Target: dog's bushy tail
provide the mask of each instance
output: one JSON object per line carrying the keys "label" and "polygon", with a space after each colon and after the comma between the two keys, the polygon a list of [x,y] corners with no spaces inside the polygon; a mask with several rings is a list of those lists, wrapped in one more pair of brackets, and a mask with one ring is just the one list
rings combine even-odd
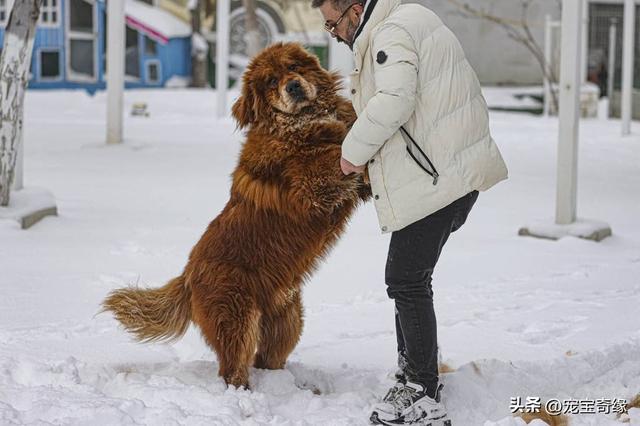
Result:
{"label": "dog's bushy tail", "polygon": [[141,289],[132,287],[118,289],[111,292],[102,303],[102,312],[111,311],[117,320],[140,342],[169,341],[177,340],[185,334],[191,321],[191,290],[185,283],[184,277],[180,276],[171,280],[163,287],[152,289]]}

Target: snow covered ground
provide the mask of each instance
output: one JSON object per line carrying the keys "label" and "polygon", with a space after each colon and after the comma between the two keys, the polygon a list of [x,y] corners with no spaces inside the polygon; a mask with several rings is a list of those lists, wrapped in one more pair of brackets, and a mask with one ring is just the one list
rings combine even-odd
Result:
{"label": "snow covered ground", "polygon": [[[126,112],[134,102],[147,102],[151,116],[125,118],[126,142],[120,146],[105,146],[105,94],[89,97],[82,92],[27,92],[25,186],[49,188],[56,197],[59,213],[23,232],[13,221],[0,221],[0,424],[149,425],[255,425],[270,424],[365,425],[373,402],[390,386],[395,357],[392,302],[387,298],[383,279],[388,237],[380,235],[372,203],[359,209],[346,235],[305,289],[306,322],[304,334],[284,371],[251,371],[252,391],[227,389],[217,374],[217,361],[194,328],[181,341],[171,345],[134,343],[108,314],[95,315],[108,290],[132,284],[157,287],[180,272],[191,248],[227,201],[230,178],[242,137],[231,120],[215,121],[215,92],[191,90],[161,91],[126,91]],[[445,401],[455,426],[523,424],[510,418],[510,398],[631,398],[640,392],[640,145],[640,126],[635,122],[634,136],[621,138],[619,121],[582,121],[580,154],[579,217],[608,221],[614,235],[599,243],[569,237],[556,242],[517,236],[519,227],[531,221],[552,220],[555,208],[556,119],[504,113],[491,113],[492,131],[510,169],[510,178],[479,197],[466,225],[448,241],[434,276],[433,287],[443,360],[455,371],[443,375]],[[584,414],[572,416],[571,425],[620,425],[615,415]],[[640,413],[631,409],[631,424],[640,424]]]}
{"label": "snow covered ground", "polygon": [[543,96],[543,88],[540,86],[496,86],[484,88],[483,92],[486,101],[489,107],[498,110],[520,110],[524,111],[531,110],[542,110],[543,106],[542,102],[535,99]]}

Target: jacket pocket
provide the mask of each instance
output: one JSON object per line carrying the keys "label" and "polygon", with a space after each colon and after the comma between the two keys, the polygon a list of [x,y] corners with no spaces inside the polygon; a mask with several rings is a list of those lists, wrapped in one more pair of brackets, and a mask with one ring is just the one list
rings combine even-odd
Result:
{"label": "jacket pocket", "polygon": [[400,128],[401,133],[406,144],[406,150],[411,157],[419,167],[433,178],[433,185],[437,185],[439,177],[439,173],[430,159],[410,135],[402,125]]}

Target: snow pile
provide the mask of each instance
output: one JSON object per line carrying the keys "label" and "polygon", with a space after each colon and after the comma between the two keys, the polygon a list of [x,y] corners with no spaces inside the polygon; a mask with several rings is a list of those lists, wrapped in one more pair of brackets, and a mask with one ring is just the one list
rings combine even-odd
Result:
{"label": "snow pile", "polygon": [[544,92],[540,86],[519,86],[515,87],[505,86],[492,86],[483,88],[483,94],[489,108],[519,110],[533,110],[542,108],[541,100]]}
{"label": "snow pile", "polygon": [[137,0],[125,0],[125,14],[133,26],[151,37],[160,37],[162,42],[166,44],[167,39],[177,37],[190,37],[192,32],[190,25],[175,16],[169,12],[158,7],[152,6],[141,1]]}
{"label": "snow pile", "polygon": [[40,211],[50,209],[55,210],[55,200],[53,194],[43,188],[32,187],[28,188],[24,188],[18,191],[12,191],[11,193],[9,205],[5,207],[0,206],[0,219],[11,219],[20,222],[24,216]]}
{"label": "snow pile", "polygon": [[[193,327],[183,339],[173,345],[133,343],[109,315],[96,315],[101,299],[112,289],[126,285],[159,286],[181,272],[191,248],[228,200],[229,183],[242,137],[231,119],[215,121],[215,91],[184,89],[126,91],[125,112],[136,102],[146,102],[152,115],[143,120],[125,115],[125,144],[118,146],[105,145],[105,94],[89,97],[82,92],[27,92],[25,122],[25,185],[44,187],[55,194],[59,217],[48,217],[26,232],[10,221],[0,220],[0,287],[0,424],[126,425],[131,424],[242,425],[366,425],[372,404],[389,388],[395,360],[393,305],[385,294],[384,273],[388,236],[380,235],[372,204],[360,209],[335,250],[305,288],[305,330],[284,371],[251,370],[252,391],[227,389],[217,374],[217,360]],[[520,226],[549,216],[554,212],[557,121],[523,114],[492,113],[492,131],[509,167],[511,179],[480,195],[467,223],[447,242],[434,275],[433,287],[443,359],[454,371],[443,375],[445,402],[455,425],[522,425],[509,411],[510,398],[632,398],[640,391],[640,333],[636,320],[640,303],[640,172],[640,139],[619,137],[619,122],[583,121],[578,202],[579,215],[607,222],[615,234],[599,243],[569,237],[554,241],[517,236]],[[585,414],[571,417],[571,425],[621,425],[614,415]],[[630,410],[630,424],[640,424],[639,410]]]}
{"label": "snow pile", "polygon": [[519,231],[519,235],[532,235],[540,238],[557,239],[567,236],[590,239],[595,241],[599,241],[611,235],[612,231],[607,223],[602,221],[577,218],[572,224],[555,224],[555,218],[548,217],[546,220],[526,225]]}

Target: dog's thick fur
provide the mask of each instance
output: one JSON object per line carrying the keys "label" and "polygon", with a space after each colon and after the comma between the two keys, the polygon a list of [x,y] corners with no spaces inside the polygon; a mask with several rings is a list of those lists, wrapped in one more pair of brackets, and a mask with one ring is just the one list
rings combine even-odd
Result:
{"label": "dog's thick fur", "polygon": [[338,238],[359,201],[368,199],[370,192],[361,175],[344,176],[340,170],[341,142],[356,117],[350,103],[338,95],[339,75],[323,71],[317,59],[297,44],[281,43],[267,48],[253,59],[244,75],[242,93],[231,110],[240,128],[249,128],[235,171],[228,203],[194,247],[182,274],[159,289],[122,288],[112,292],[103,303],[104,310],[109,310],[140,341],[172,340],[183,336],[191,321],[199,326],[206,341],[218,355],[220,374],[228,384],[248,387],[248,368],[252,365],[259,368],[281,369],[299,340],[303,324],[301,285]]}

